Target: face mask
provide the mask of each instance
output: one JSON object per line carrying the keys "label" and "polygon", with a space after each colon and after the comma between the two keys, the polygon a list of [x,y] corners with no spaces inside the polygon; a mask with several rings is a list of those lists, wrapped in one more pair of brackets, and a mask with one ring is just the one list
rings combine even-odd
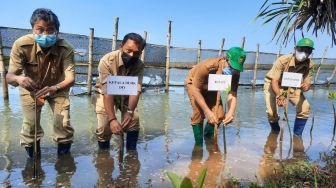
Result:
{"label": "face mask", "polygon": [[35,41],[42,47],[45,48],[50,47],[54,45],[56,43],[57,39],[56,35],[39,35],[35,34],[34,37],[35,37]]}
{"label": "face mask", "polygon": [[222,70],[222,74],[225,75],[231,75],[238,74],[238,71],[234,69],[229,66],[227,67],[226,67]]}
{"label": "face mask", "polygon": [[123,52],[121,56],[122,58],[122,60],[126,68],[128,68],[130,65],[138,60],[138,58],[136,57],[131,56],[124,52]]}
{"label": "face mask", "polygon": [[295,56],[297,60],[297,61],[301,62],[305,61],[308,57],[308,54],[304,52],[300,52],[296,50],[295,52]]}

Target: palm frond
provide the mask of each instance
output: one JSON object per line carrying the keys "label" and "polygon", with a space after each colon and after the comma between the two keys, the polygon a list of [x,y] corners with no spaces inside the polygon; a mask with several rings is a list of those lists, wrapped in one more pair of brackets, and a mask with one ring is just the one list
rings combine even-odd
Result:
{"label": "palm frond", "polygon": [[300,30],[303,35],[304,31],[309,32],[311,31],[313,35],[317,36],[319,32],[323,33],[324,32],[331,36],[331,41],[332,45],[336,44],[336,4],[335,0],[286,0],[288,1],[279,0],[271,2],[270,0],[265,0],[260,9],[255,19],[256,20],[262,19],[263,21],[262,25],[268,24],[275,19],[278,18],[278,20],[273,33],[272,40],[276,38],[277,42],[282,41],[283,45],[288,43],[289,39],[293,38],[296,30]]}

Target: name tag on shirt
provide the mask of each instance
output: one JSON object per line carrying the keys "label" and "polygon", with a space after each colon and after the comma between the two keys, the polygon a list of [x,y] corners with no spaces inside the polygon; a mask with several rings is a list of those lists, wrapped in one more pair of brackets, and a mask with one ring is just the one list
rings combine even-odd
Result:
{"label": "name tag on shirt", "polygon": [[301,86],[302,80],[303,75],[300,73],[284,72],[282,78],[281,86],[287,87],[291,87],[298,88]]}
{"label": "name tag on shirt", "polygon": [[136,95],[138,94],[137,87],[138,81],[138,77],[134,76],[112,76],[110,74],[107,78],[107,94],[114,95]]}
{"label": "name tag on shirt", "polygon": [[227,90],[228,87],[231,88],[231,85],[232,75],[213,74],[209,74],[208,85],[208,91],[223,91]]}

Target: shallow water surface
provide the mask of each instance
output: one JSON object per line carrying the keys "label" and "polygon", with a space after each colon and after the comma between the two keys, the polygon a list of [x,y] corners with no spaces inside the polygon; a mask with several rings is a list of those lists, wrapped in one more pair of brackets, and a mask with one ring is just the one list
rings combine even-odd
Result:
{"label": "shallow water surface", "polygon": [[[170,181],[165,175],[165,171],[172,171],[181,176],[189,176],[195,183],[203,168],[208,167],[205,183],[208,187],[225,186],[225,180],[232,178],[239,178],[242,182],[255,181],[262,182],[263,178],[267,177],[276,171],[282,171],[282,165],[301,159],[319,160],[319,152],[330,151],[333,126],[332,104],[327,98],[329,90],[335,90],[335,85],[330,88],[317,88],[306,94],[314,114],[314,128],[311,136],[312,117],[308,121],[301,140],[295,137],[291,139],[287,125],[284,134],[284,141],[280,143],[278,134],[271,133],[266,117],[264,97],[262,88],[253,89],[240,87],[238,94],[238,104],[235,122],[225,128],[226,133],[227,153],[224,155],[223,136],[222,128],[219,129],[218,150],[214,147],[213,140],[206,141],[203,148],[194,147],[193,133],[190,124],[191,109],[188,97],[183,87],[172,87],[169,94],[163,94],[159,88],[149,88],[142,94],[139,104],[139,109],[141,121],[141,130],[136,152],[125,153],[121,158],[117,149],[113,148],[106,152],[98,152],[96,138],[94,134],[97,120],[91,104],[90,96],[71,96],[71,123],[75,130],[75,137],[70,156],[57,157],[56,145],[51,139],[51,111],[47,103],[43,109],[41,123],[45,133],[41,143],[42,151],[42,159],[36,163],[39,178],[33,180],[33,170],[34,162],[26,159],[25,152],[19,145],[19,133],[21,128],[22,116],[18,92],[17,88],[9,88],[10,98],[9,103],[3,101],[0,94],[0,185],[4,187],[8,186],[19,187],[33,187],[39,185],[45,187],[160,187],[171,187]],[[289,106],[289,124],[292,131],[295,115],[295,107]],[[280,110],[281,118],[284,111]]]}

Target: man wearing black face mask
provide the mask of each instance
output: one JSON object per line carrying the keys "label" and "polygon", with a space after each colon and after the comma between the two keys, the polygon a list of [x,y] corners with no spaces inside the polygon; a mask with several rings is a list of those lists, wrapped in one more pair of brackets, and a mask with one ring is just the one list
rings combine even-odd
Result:
{"label": "man wearing black face mask", "polygon": [[[311,39],[303,38],[297,42],[295,49],[295,53],[282,56],[277,59],[272,68],[265,77],[264,91],[265,95],[266,108],[266,112],[268,116],[268,120],[273,131],[278,132],[280,131],[280,127],[278,122],[279,118],[277,111],[277,106],[285,106],[288,102],[285,94],[288,93],[288,97],[290,102],[296,107],[296,117],[294,125],[294,134],[297,136],[301,136],[308,118],[309,116],[309,104],[303,93],[309,90],[310,86],[311,78],[314,66],[313,61],[309,58],[314,48],[314,43]],[[286,88],[281,87],[281,82],[284,71],[285,72],[301,73],[303,76],[303,82],[299,88]],[[289,91],[287,92],[283,91],[286,89]]]}
{"label": "man wearing black face mask", "polygon": [[[99,75],[95,88],[95,94],[93,97],[93,102],[98,121],[98,126],[96,130],[96,134],[98,139],[98,143],[99,149],[108,149],[110,146],[110,141],[112,134],[119,135],[127,131],[126,144],[126,150],[136,150],[136,146],[139,133],[139,117],[136,109],[141,91],[144,68],[144,63],[139,58],[146,44],[143,38],[139,35],[135,33],[129,33],[124,37],[119,49],[107,54],[101,59],[98,67]],[[107,93],[107,79],[108,75],[117,76],[138,76],[138,95],[134,96],[114,96]],[[116,117],[116,113],[115,109],[121,111],[123,115],[123,121],[118,120]],[[121,99],[123,99],[123,107],[122,105]]]}

